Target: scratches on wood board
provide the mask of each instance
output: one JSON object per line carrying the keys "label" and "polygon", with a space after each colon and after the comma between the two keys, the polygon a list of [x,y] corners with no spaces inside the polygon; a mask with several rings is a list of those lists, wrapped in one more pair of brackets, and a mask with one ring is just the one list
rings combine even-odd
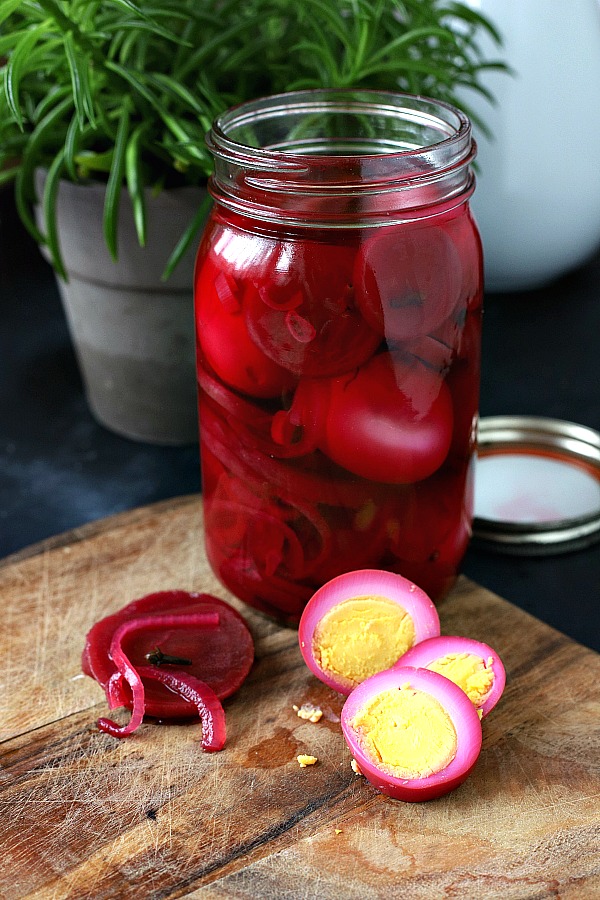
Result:
{"label": "scratches on wood board", "polygon": [[[0,567],[0,631],[11,636],[5,649],[0,698],[0,884],[8,900],[159,900],[164,898],[298,900],[370,900],[378,897],[425,900],[438,896],[463,900],[539,900],[551,897],[579,900],[600,896],[600,759],[599,657],[464,579],[440,609],[443,633],[461,633],[491,643],[503,657],[509,677],[504,698],[484,725],[483,753],[470,779],[453,794],[428,804],[401,804],[379,795],[350,769],[350,755],[338,727],[343,699],[316,680],[302,663],[295,634],[244,610],[257,644],[257,663],[243,688],[225,703],[229,741],[223,753],[203,754],[197,725],[160,727],[148,724],[123,742],[95,731],[95,720],[107,710],[102,690],[88,678],[78,678],[84,635],[95,620],[147,592],[174,587],[212,592],[243,608],[217,584],[203,556],[200,505],[197,499],[166,504],[79,532],[75,543],[50,547]],[[310,701],[326,712],[318,724],[299,719],[292,708]],[[296,753],[317,755],[316,766],[300,770]]]}

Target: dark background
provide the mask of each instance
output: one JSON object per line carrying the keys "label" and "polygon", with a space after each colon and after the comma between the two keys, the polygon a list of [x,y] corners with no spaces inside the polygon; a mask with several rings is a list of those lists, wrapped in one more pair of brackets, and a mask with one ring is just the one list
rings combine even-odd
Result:
{"label": "dark background", "polygon": [[[95,422],[87,407],[53,275],[17,219],[9,189],[0,193],[0,558],[41,540],[105,516],[167,498],[200,491],[198,447],[165,448],[136,443],[117,436]],[[509,414],[548,416],[600,428],[600,253],[584,266],[544,289],[521,294],[489,295],[485,305],[481,408],[482,416]],[[510,557],[471,546],[463,567],[466,575],[576,639],[600,651],[600,544],[582,550],[543,558]]]}

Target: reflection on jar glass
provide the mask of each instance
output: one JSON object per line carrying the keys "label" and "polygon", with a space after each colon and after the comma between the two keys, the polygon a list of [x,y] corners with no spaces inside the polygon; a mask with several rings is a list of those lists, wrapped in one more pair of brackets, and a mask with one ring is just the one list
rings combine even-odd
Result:
{"label": "reflection on jar glass", "polygon": [[481,244],[467,203],[474,187],[470,166],[474,151],[469,122],[461,113],[444,104],[400,94],[324,90],[283,95],[241,105],[217,119],[208,141],[216,162],[211,188],[215,203],[198,252],[195,282],[201,452],[207,556],[217,576],[236,596],[280,621],[294,624],[315,588],[336,575],[355,568],[383,568],[402,573],[438,600],[451,588],[469,540],[473,513],[473,467],[479,386],[482,279]]}

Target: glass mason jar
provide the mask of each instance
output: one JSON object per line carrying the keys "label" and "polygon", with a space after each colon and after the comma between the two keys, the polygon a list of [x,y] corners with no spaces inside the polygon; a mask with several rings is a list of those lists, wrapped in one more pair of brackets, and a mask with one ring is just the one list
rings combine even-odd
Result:
{"label": "glass mason jar", "polygon": [[208,560],[223,584],[242,600],[282,622],[294,625],[315,588],[339,573],[358,568],[382,568],[401,573],[438,600],[451,588],[469,541],[473,511],[473,472],[479,387],[482,286],[481,242],[468,205],[475,184],[470,166],[475,151],[468,119],[459,110],[432,100],[388,92],[315,90],[264,98],[235,107],[218,117],[207,140],[216,165],[209,187],[215,202],[199,249],[194,280],[205,535]]}

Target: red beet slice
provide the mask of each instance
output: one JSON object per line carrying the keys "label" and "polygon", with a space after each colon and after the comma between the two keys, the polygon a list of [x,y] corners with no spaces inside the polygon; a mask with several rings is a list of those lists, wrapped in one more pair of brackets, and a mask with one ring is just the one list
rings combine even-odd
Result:
{"label": "red beet slice", "polygon": [[[252,637],[242,616],[225,601],[207,594],[173,590],[153,593],[132,602],[116,613],[97,622],[88,633],[82,657],[82,669],[106,690],[112,675],[112,696],[120,697],[128,708],[133,709],[131,690],[127,684],[116,685],[117,667],[110,655],[111,642],[116,629],[126,621],[156,615],[172,615],[194,613],[218,613],[219,626],[212,629],[195,629],[188,627],[146,627],[124,635],[122,641],[123,651],[134,668],[148,666],[147,654],[159,648],[163,654],[190,660],[192,664],[175,668],[208,685],[220,700],[232,695],[247,677],[254,659],[254,647]],[[161,719],[187,719],[195,717],[197,712],[195,705],[172,691],[164,684],[153,679],[145,681],[145,715]],[[173,671],[173,666],[166,664],[163,671]]]}

